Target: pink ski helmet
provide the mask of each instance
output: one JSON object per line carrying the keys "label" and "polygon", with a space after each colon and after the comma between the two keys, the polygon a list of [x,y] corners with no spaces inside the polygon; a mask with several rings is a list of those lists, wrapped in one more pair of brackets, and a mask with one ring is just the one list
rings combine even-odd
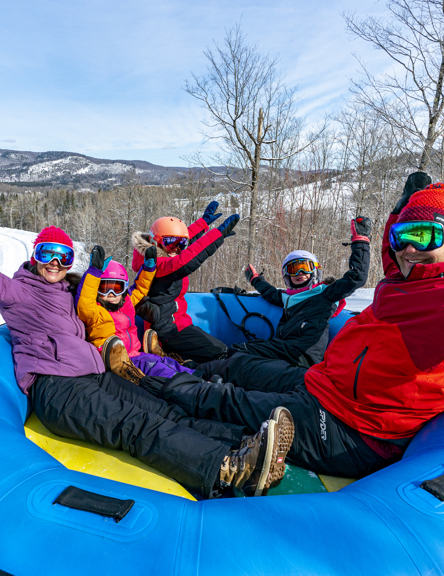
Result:
{"label": "pink ski helmet", "polygon": [[116,296],[125,295],[128,288],[128,275],[126,270],[123,265],[115,261],[111,260],[106,268],[102,273],[98,291],[98,295],[105,296],[112,293]]}
{"label": "pink ski helmet", "polygon": [[111,260],[106,268],[102,273],[101,278],[104,279],[115,279],[122,280],[128,283],[128,275],[126,270],[123,265],[113,260]]}

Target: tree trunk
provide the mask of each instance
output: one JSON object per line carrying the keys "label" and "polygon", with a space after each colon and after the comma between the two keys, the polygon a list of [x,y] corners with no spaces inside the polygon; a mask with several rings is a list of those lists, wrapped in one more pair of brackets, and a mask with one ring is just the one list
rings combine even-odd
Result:
{"label": "tree trunk", "polygon": [[262,107],[259,111],[258,119],[257,140],[256,138],[255,148],[254,163],[252,167],[251,192],[250,212],[249,229],[249,234],[247,258],[250,264],[254,258],[254,253],[256,241],[257,202],[258,184],[262,138],[263,123],[264,115]]}

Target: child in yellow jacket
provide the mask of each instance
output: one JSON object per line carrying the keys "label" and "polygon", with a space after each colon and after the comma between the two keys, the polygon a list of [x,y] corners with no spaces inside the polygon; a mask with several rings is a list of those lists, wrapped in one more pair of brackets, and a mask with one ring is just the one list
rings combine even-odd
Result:
{"label": "child in yellow jacket", "polygon": [[[144,353],[137,332],[135,307],[139,301],[147,295],[156,272],[156,250],[154,246],[146,249],[144,261],[136,277],[134,285],[129,289],[128,284],[128,275],[123,265],[109,258],[105,260],[105,252],[101,246],[95,246],[91,252],[90,266],[84,274],[77,290],[76,303],[76,308],[79,318],[85,323],[87,336],[87,340],[96,346],[101,353],[103,346],[112,336],[116,336],[124,346],[132,363],[145,375],[171,377],[180,372],[193,372],[192,370],[184,368],[176,361],[168,357],[161,358],[157,355]],[[119,341],[114,339],[114,343]]]}

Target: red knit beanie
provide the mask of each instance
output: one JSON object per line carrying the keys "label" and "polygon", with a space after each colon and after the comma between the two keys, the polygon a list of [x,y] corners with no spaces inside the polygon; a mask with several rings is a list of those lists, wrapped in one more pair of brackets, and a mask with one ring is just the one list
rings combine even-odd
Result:
{"label": "red knit beanie", "polygon": [[397,222],[412,221],[437,221],[444,224],[444,183],[440,182],[428,185],[425,189],[414,193],[410,198],[409,202],[403,209],[399,215]]}
{"label": "red knit beanie", "polygon": [[[35,247],[37,244],[45,242],[52,242],[62,244],[73,248],[73,243],[71,239],[68,234],[61,229],[54,226],[44,228],[44,229],[39,233],[34,242],[33,246]],[[35,265],[36,261],[33,256],[32,256],[30,261],[31,265]]]}

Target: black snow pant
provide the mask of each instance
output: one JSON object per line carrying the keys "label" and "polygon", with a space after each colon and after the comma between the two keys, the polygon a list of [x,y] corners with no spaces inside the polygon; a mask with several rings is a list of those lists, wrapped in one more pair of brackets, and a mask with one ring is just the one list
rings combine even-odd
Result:
{"label": "black snow pant", "polygon": [[38,418],[51,432],[64,437],[79,439],[108,448],[124,450],[148,465],[175,479],[185,487],[206,497],[210,496],[219,473],[221,463],[232,447],[239,447],[245,426],[191,418],[181,409],[156,398],[144,389],[110,372],[103,374],[75,377],[39,376],[30,390],[32,404]]}
{"label": "black snow pant", "polygon": [[[288,382],[293,372],[293,389],[285,393],[271,389],[267,392],[253,389],[254,381],[244,381],[245,389],[239,386],[242,384],[238,378],[238,387],[231,383],[219,384],[210,383],[190,374],[179,374],[170,379],[156,379],[147,379],[145,384],[149,390],[169,403],[183,408],[190,416],[234,423],[247,427],[251,433],[257,430],[262,422],[268,418],[273,408],[283,406],[289,409],[293,417],[295,425],[295,436],[288,458],[290,462],[318,473],[353,478],[360,478],[390,464],[402,455],[389,460],[381,456],[367,445],[359,433],[331,414],[307,390],[303,382],[303,369],[287,367],[284,371],[279,362],[268,361],[274,365],[274,381],[279,390],[282,376]],[[245,374],[249,375],[253,372],[247,370]],[[263,363],[259,372],[265,368]]]}
{"label": "black snow pant", "polygon": [[190,325],[172,336],[165,340],[161,339],[161,334],[159,335],[164,351],[168,353],[174,352],[178,354],[185,360],[191,359],[198,363],[205,362],[225,356],[228,349],[224,343],[196,326]]}
{"label": "black snow pant", "polygon": [[[254,340],[247,342],[233,344],[229,349],[228,353],[230,356],[236,353],[248,354],[257,357],[278,360],[282,360],[286,362],[291,366],[298,366],[307,368],[316,363],[309,354],[304,354],[298,347],[299,342],[297,339],[291,340],[282,340],[275,338],[269,340]],[[323,352],[317,355],[322,358]]]}
{"label": "black snow pant", "polygon": [[304,376],[308,367],[294,367],[282,360],[272,360],[241,353],[237,353],[225,360],[216,360],[200,364],[195,368],[204,379],[209,380],[215,374],[220,375],[224,382],[230,382],[247,390],[272,391],[282,393],[293,391],[298,385],[304,381]]}

